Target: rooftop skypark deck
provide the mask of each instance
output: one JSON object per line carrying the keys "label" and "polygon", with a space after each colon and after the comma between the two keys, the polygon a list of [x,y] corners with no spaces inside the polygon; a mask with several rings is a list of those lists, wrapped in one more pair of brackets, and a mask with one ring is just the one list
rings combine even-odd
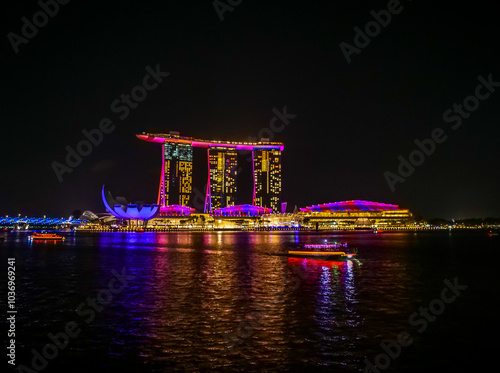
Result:
{"label": "rooftop skypark deck", "polygon": [[269,149],[274,149],[282,151],[284,150],[284,144],[279,142],[268,142],[264,141],[256,142],[241,142],[218,140],[207,140],[197,139],[190,137],[181,136],[177,134],[161,134],[144,133],[135,135],[140,139],[148,142],[161,143],[167,143],[165,142],[187,144],[196,147],[205,148],[221,146],[222,147],[234,148],[237,150]]}

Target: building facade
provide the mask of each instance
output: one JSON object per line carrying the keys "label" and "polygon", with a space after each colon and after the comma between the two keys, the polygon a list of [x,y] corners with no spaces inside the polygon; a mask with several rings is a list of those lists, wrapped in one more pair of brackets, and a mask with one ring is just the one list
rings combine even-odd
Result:
{"label": "building facade", "polygon": [[254,184],[254,189],[253,204],[257,206],[270,208],[276,212],[280,211],[281,195],[282,188],[281,183],[281,151],[276,149],[254,149],[253,154]]}
{"label": "building facade", "polygon": [[163,207],[176,204],[183,206],[189,206],[192,190],[193,153],[192,146],[188,144],[168,143],[163,143],[163,169],[160,182],[160,187],[158,199],[158,204]]}
{"label": "building facade", "polygon": [[373,227],[377,227],[404,226],[413,220],[413,214],[407,209],[401,208],[397,205],[361,200],[350,200],[309,206],[301,209],[299,215],[309,224],[327,227],[342,226]]}
{"label": "building facade", "polygon": [[224,147],[209,147],[208,152],[209,174],[206,201],[205,212],[210,212],[216,209],[234,206],[236,202],[237,184],[237,169],[238,165],[237,158],[237,152],[234,148]]}

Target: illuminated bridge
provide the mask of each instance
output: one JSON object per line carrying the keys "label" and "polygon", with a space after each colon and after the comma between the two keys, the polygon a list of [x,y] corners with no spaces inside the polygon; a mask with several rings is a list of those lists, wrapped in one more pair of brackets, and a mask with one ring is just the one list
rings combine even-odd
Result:
{"label": "illuminated bridge", "polygon": [[172,205],[189,206],[192,197],[193,147],[203,148],[207,149],[208,171],[204,213],[212,213],[216,210],[236,205],[238,164],[237,151],[252,151],[253,187],[252,205],[279,211],[281,200],[281,153],[284,149],[283,143],[272,142],[265,138],[258,142],[242,142],[215,140],[204,140],[181,136],[175,131],[168,134],[154,134],[144,133],[136,135],[141,140],[154,143],[162,144],[162,166],[157,203],[160,207],[160,214],[164,214],[167,210],[167,206]]}
{"label": "illuminated bridge", "polygon": [[0,217],[0,227],[10,227],[21,226],[26,228],[31,226],[32,227],[46,227],[69,226],[75,226],[80,224],[84,222],[83,220],[70,218],[67,219],[65,218],[29,217],[5,217]]}

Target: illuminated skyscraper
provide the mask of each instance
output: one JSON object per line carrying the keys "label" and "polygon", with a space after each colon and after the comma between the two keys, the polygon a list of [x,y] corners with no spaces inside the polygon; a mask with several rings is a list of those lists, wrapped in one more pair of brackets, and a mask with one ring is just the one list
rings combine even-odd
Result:
{"label": "illuminated skyscraper", "polygon": [[235,205],[237,188],[237,152],[235,148],[223,147],[210,147],[208,150],[209,176],[205,206],[205,211],[208,212],[217,209]]}
{"label": "illuminated skyscraper", "polygon": [[281,154],[284,149],[283,143],[277,142],[272,142],[268,139],[262,139],[258,142],[246,142],[196,139],[192,137],[180,136],[178,132],[173,131],[168,134],[156,134],[144,133],[136,135],[139,139],[149,142],[162,144],[163,158],[158,201],[160,212],[167,211],[166,206],[177,204],[186,206],[191,202],[192,186],[193,147],[207,149],[208,165],[208,177],[204,209],[206,213],[219,209],[236,205],[238,163],[237,158],[238,151],[252,151],[254,177],[253,190],[253,204],[262,207],[272,208],[274,212],[279,212],[281,193]]}
{"label": "illuminated skyscraper", "polygon": [[163,145],[163,171],[161,176],[159,196],[158,197],[158,205],[163,206],[176,204],[184,206],[188,206],[192,191],[192,172],[193,150],[191,144],[165,142]]}
{"label": "illuminated skyscraper", "polygon": [[279,212],[280,208],[281,192],[282,188],[281,183],[281,150],[275,149],[259,149],[255,148],[253,152],[254,182],[254,189],[253,204],[257,206],[272,208],[274,212]]}

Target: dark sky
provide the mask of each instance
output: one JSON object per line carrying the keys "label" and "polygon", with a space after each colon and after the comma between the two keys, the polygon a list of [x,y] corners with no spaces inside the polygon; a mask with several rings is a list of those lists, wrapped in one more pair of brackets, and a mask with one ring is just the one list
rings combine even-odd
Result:
{"label": "dark sky", "polygon": [[[500,82],[498,8],[494,2],[445,2],[401,1],[402,10],[348,64],[339,46],[343,42],[354,45],[355,27],[363,28],[373,18],[369,11],[387,9],[387,1],[243,1],[220,19],[211,1],[72,1],[60,8],[16,54],[7,36],[10,31],[20,35],[24,17],[31,21],[40,8],[36,1],[2,1],[1,122],[0,150],[1,154],[0,214],[68,215],[76,209],[103,212],[99,188],[106,182],[113,194],[151,202],[156,200],[161,155],[159,146],[135,139],[135,133],[176,130],[189,137],[245,141],[269,126],[275,108],[297,115],[274,139],[286,143],[283,158],[283,198],[291,207],[359,198],[400,205],[426,217],[458,218],[500,216],[499,173],[500,89],[481,102],[457,130],[443,120],[443,113],[476,92],[479,75]],[[110,118],[116,127],[60,183],[51,166],[53,161],[65,163],[66,145],[74,148],[85,138],[81,131],[96,129],[103,118]],[[416,147],[414,140],[428,138],[436,127],[442,128],[448,137],[392,192],[383,174],[387,171],[397,173],[399,154],[406,158]],[[143,82],[147,66],[158,66],[170,75],[122,121],[111,109],[111,103]]]}

